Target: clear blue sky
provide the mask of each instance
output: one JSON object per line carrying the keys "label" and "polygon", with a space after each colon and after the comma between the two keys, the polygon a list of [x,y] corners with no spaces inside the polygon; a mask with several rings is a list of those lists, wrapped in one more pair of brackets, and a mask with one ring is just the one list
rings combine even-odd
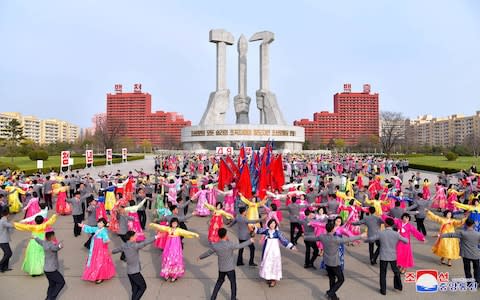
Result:
{"label": "clear blue sky", "polygon": [[[143,90],[153,94],[153,110],[179,111],[197,124],[205,108],[209,94],[215,87],[215,46],[207,41],[210,28],[225,28],[237,39],[243,32],[248,39],[256,31],[269,30],[275,32],[275,40],[271,46],[271,89],[275,94],[288,123],[300,118],[312,118],[313,111],[332,110],[334,93],[341,91],[345,82],[352,83],[353,90],[360,90],[363,83],[370,83],[374,92],[380,93],[381,110],[401,111],[409,117],[425,114],[444,116],[455,113],[471,114],[480,109],[479,89],[480,85],[480,0],[414,1],[315,1],[122,1],[118,0],[86,1],[26,1],[0,1],[0,111],[16,111],[44,118],[51,117],[68,120],[83,127],[89,127],[93,113],[105,111],[106,93],[112,91],[115,83],[123,83],[124,89],[132,89],[134,83],[142,82]],[[251,98],[251,120],[258,122],[254,91],[258,88],[258,43],[250,43],[248,53],[248,91]],[[233,98],[237,93],[237,57],[235,46],[228,48],[228,84],[232,94],[228,120],[234,120]]]}

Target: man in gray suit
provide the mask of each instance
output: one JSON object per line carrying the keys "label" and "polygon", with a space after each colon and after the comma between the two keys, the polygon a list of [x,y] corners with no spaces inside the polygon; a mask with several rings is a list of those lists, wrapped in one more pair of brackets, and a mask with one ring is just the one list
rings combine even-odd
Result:
{"label": "man in gray suit", "polygon": [[140,299],[146,290],[147,286],[143,276],[140,272],[141,271],[141,267],[139,255],[139,250],[150,244],[155,241],[156,237],[152,237],[138,243],[136,241],[136,235],[134,231],[128,231],[125,235],[127,241],[121,246],[112,250],[112,254],[114,254],[122,252],[125,256],[127,264],[127,273],[132,289],[132,300],[136,300]]}
{"label": "man in gray suit", "polygon": [[66,200],[66,201],[72,205],[72,215],[74,223],[74,229],[73,229],[75,238],[76,237],[80,235],[81,235],[81,229],[79,225],[83,220],[83,215],[82,204],[83,202],[81,198],[81,193],[77,191],[77,192],[74,193],[74,197]]}
{"label": "man in gray suit", "polygon": [[[239,213],[234,220],[229,226],[230,228],[237,223],[237,235],[240,243],[243,243],[251,238],[248,224],[254,224],[260,221],[258,220],[248,220],[246,217],[246,211],[247,211],[246,207],[239,207]],[[249,264],[251,266],[257,266],[254,262],[255,247],[253,243],[250,243],[249,246],[250,253]],[[237,260],[237,266],[240,266],[244,265],[243,260],[243,247],[239,249]]]}
{"label": "man in gray suit", "polygon": [[394,220],[391,218],[387,218],[385,222],[386,227],[385,230],[379,232],[374,236],[367,239],[370,243],[371,241],[380,240],[380,292],[382,295],[386,295],[386,281],[387,267],[389,263],[394,274],[394,288],[400,291],[403,289],[401,279],[400,271],[397,265],[397,250],[396,246],[399,241],[407,244],[410,241],[406,238],[401,236],[398,232],[393,230],[392,227],[394,224]]}
{"label": "man in gray suit", "polygon": [[37,237],[33,237],[37,243],[43,247],[45,256],[44,271],[49,283],[47,294],[47,300],[55,300],[60,292],[63,288],[65,284],[64,278],[58,270],[59,266],[58,259],[58,251],[64,247],[61,243],[56,244],[51,241],[55,239],[55,233],[52,231],[45,233],[45,241]]}
{"label": "man in gray suit", "polygon": [[[117,214],[117,218],[119,226],[119,228],[117,232],[117,234],[125,244],[129,239],[126,234],[128,231],[128,221],[132,221],[135,219],[132,217],[127,215],[129,214],[125,211],[125,210],[125,206],[120,206],[118,211]],[[122,252],[121,258],[119,258],[123,261],[127,261],[124,253]]]}
{"label": "man in gray suit", "polygon": [[[375,208],[371,206],[369,209],[369,215],[365,216],[362,220],[352,223],[352,225],[358,226],[363,224],[367,226],[368,230],[368,237],[370,238],[375,236],[380,230],[380,225],[384,222],[381,218],[375,215]],[[377,259],[380,253],[380,241],[376,240],[371,240],[373,241],[369,241],[369,256],[371,265],[375,265],[377,263]],[[374,246],[377,245],[377,249],[374,252]]]}
{"label": "man in gray suit", "polygon": [[0,228],[0,248],[3,250],[4,254],[0,262],[0,272],[4,273],[4,272],[13,270],[9,268],[9,261],[12,255],[12,251],[9,244],[10,240],[11,240],[10,235],[13,229],[13,225],[8,222],[7,218],[9,214],[9,210],[7,206],[7,208],[1,211]]}
{"label": "man in gray suit", "polygon": [[[87,212],[87,225],[92,227],[97,226],[96,212],[97,208],[97,201],[92,197],[94,196],[89,196],[87,199],[87,205],[88,203]],[[90,249],[91,245],[91,241],[93,236],[93,234],[91,234],[88,240],[84,243],[84,247],[88,249]]]}
{"label": "man in gray suit", "polygon": [[211,297],[211,300],[215,300],[219,291],[225,280],[225,276],[227,276],[230,282],[231,286],[231,299],[234,300],[236,299],[236,278],[234,260],[234,255],[233,251],[236,249],[241,249],[253,243],[255,239],[251,238],[239,244],[237,244],[227,240],[227,230],[223,228],[218,229],[218,234],[220,239],[221,240],[217,243],[212,244],[210,249],[204,253],[199,256],[198,260],[203,259],[215,253],[218,258],[218,266],[219,270],[218,274],[218,278]]}
{"label": "man in gray suit", "polygon": [[471,267],[471,263],[473,266],[474,278],[478,285],[480,285],[480,269],[479,265],[480,257],[480,251],[479,247],[480,241],[480,233],[474,230],[474,226],[475,224],[473,220],[469,219],[465,222],[466,226],[466,230],[454,233],[450,233],[442,234],[441,238],[460,238],[460,255],[463,259],[465,278],[472,278]]}
{"label": "man in gray suit", "polygon": [[360,236],[345,237],[341,238],[334,235],[335,224],[333,222],[329,222],[326,226],[327,234],[323,234],[316,237],[313,234],[305,235],[304,240],[314,244],[317,241],[321,241],[324,248],[324,261],[329,279],[329,289],[326,293],[329,300],[335,300],[339,299],[336,293],[342,285],[344,281],[344,277],[342,269],[340,265],[339,253],[338,249],[339,245],[361,239],[362,237],[366,237],[365,233]]}
{"label": "man in gray suit", "polygon": [[409,207],[409,210],[413,210],[416,209],[417,213],[415,217],[417,225],[417,230],[423,233],[424,237],[428,234],[424,225],[424,221],[426,217],[426,209],[430,207],[433,201],[433,199],[425,200],[423,198],[423,194],[419,193],[414,201],[412,206]]}

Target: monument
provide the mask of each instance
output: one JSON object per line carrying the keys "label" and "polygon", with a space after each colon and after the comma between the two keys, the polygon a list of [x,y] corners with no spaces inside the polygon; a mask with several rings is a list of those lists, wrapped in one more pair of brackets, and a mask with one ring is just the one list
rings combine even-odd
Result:
{"label": "monument", "polygon": [[230,91],[227,86],[226,77],[226,57],[227,45],[234,44],[234,38],[232,34],[222,29],[212,29],[209,34],[209,41],[215,43],[217,47],[216,56],[216,90],[210,94],[208,103],[199,125],[183,128],[181,137],[183,148],[190,151],[198,151],[213,150],[217,147],[231,146],[238,149],[242,143],[257,149],[265,144],[267,140],[275,141],[275,149],[293,152],[302,150],[305,135],[303,127],[287,125],[277,103],[276,95],[269,88],[269,46],[274,40],[274,33],[267,31],[257,32],[250,38],[249,42],[261,41],[260,47],[260,85],[256,93],[256,99],[260,117],[259,124],[250,124],[249,112],[251,99],[247,94],[247,59],[248,43],[244,35],[240,36],[237,44],[238,56],[238,94],[234,98],[234,107],[236,115],[236,124],[224,124],[229,102]]}

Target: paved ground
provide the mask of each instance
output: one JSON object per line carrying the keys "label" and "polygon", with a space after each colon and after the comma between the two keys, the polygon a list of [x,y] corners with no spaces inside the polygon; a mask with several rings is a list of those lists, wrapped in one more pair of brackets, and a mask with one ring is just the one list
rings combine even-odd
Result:
{"label": "paved ground", "polygon": [[[148,245],[141,253],[143,271],[148,287],[143,299],[209,299],[212,290],[216,280],[217,268],[216,257],[210,257],[196,264],[195,258],[207,249],[207,218],[194,217],[188,224],[189,228],[193,229],[201,234],[200,240],[186,240],[185,253],[186,275],[176,283],[168,283],[159,277],[161,261],[160,251]],[[258,269],[246,266],[237,269],[238,299],[271,299],[326,299],[324,294],[328,287],[328,277],[320,270],[307,270],[303,269],[304,249],[301,240],[298,252],[282,249],[283,278],[275,288],[269,288],[258,275]],[[64,241],[65,247],[59,254],[61,269],[66,281],[66,286],[60,295],[60,299],[129,299],[130,285],[127,277],[125,264],[119,260],[119,254],[114,258],[118,275],[111,280],[98,285],[80,280],[87,253],[82,245],[88,237],[84,235],[76,239],[72,235],[72,216],[62,216],[55,225],[55,230],[59,239]],[[393,290],[392,274],[389,270],[387,297],[380,295],[378,291],[378,266],[373,267],[368,264],[368,246],[363,244],[357,247],[346,247],[346,259],[345,282],[338,294],[341,299],[439,299],[455,296],[459,299],[479,299],[480,292],[469,292],[421,294],[415,292],[415,284],[404,282],[404,290],[400,293]],[[47,281],[44,276],[32,278],[21,271],[24,250],[30,235],[24,232],[14,232],[11,245],[14,253],[10,266],[15,270],[0,275],[0,299],[45,299]],[[413,242],[416,264],[416,269],[433,269],[450,272],[450,277],[463,277],[463,268],[460,260],[454,262],[453,267],[439,266],[437,257],[431,255],[431,246],[435,240],[438,226],[427,221],[428,238],[426,243]],[[92,173],[98,172],[102,169],[126,171],[143,167],[147,172],[153,168],[152,157],[145,160],[95,169]],[[229,285],[227,280],[217,299],[229,299]],[[120,244],[120,239],[112,235],[112,247]],[[259,265],[261,253],[257,242],[256,261]],[[235,240],[235,230],[229,230],[230,237]],[[427,174],[434,183],[435,174]],[[19,215],[12,219],[20,219]],[[248,256],[248,248],[244,256]]]}

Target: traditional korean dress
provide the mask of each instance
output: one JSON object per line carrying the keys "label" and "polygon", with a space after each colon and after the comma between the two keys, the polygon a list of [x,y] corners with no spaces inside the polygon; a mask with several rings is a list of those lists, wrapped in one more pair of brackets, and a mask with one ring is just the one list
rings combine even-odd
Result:
{"label": "traditional korean dress", "polygon": [[453,189],[449,189],[447,192],[447,202],[446,209],[447,209],[453,212],[453,211],[457,211],[457,209],[453,203],[458,201],[458,196],[460,196],[464,194],[463,192],[458,192],[457,190]]}
{"label": "traditional korean dress", "polygon": [[108,234],[108,229],[104,227],[101,229],[95,226],[84,225],[83,230],[85,232],[93,235],[89,252],[83,274],[81,279],[88,281],[107,280],[113,278],[116,272],[115,267],[108,248],[108,243],[110,240]]}
{"label": "traditional korean dress", "polygon": [[408,243],[404,243],[400,242],[397,243],[397,265],[403,268],[410,268],[414,266],[414,260],[410,237],[411,238],[412,234],[418,241],[424,241],[425,237],[410,223],[405,223],[399,219],[394,219],[396,227],[401,236],[408,239]]}
{"label": "traditional korean dress", "polygon": [[[165,246],[168,235],[168,233],[166,232],[159,231],[157,234],[158,238],[155,240],[154,245],[156,248],[163,249]],[[158,203],[157,201],[157,214],[159,217],[172,215],[172,213],[169,208],[165,208],[163,205],[163,201],[159,201]],[[159,225],[167,226],[169,222],[165,221],[163,221],[159,223],[161,224]]]}
{"label": "traditional korean dress", "polygon": [[113,208],[116,202],[115,192],[115,188],[114,186],[110,186],[106,189],[105,204],[105,208],[108,212],[109,211],[113,210]]}
{"label": "traditional korean dress", "polygon": [[475,206],[471,205],[467,205],[456,202],[453,203],[456,207],[464,210],[470,212],[468,218],[472,220],[475,224],[474,225],[474,230],[478,232],[480,232],[480,203]]}
{"label": "traditional korean dress", "polygon": [[423,199],[427,200],[430,199],[431,195],[430,190],[430,181],[429,183],[428,181],[423,183],[423,189],[422,191],[423,195]]}
{"label": "traditional korean dress", "polygon": [[235,212],[235,198],[233,194],[233,191],[229,191],[225,193],[224,202],[224,208],[225,212],[226,212],[233,215]]}
{"label": "traditional korean dress", "polygon": [[[24,260],[22,264],[22,270],[30,275],[40,275],[44,273],[44,262],[45,256],[43,247],[39,244],[32,238],[28,243],[25,252],[25,256]],[[15,221],[14,226],[17,230],[24,231],[30,231],[33,237],[37,237],[41,239],[45,239],[45,232],[47,228],[55,223],[57,216],[53,215],[51,218],[42,224],[36,225],[24,224],[16,222]]]}
{"label": "traditional korean dress", "polygon": [[131,218],[133,219],[128,221],[128,230],[133,231],[136,233],[136,240],[139,242],[145,240],[145,235],[141,227],[139,217],[137,212],[139,208],[143,206],[147,199],[148,198],[144,198],[139,204],[132,206],[126,207],[124,210],[128,212],[128,216],[133,217]]}
{"label": "traditional korean dress", "polygon": [[168,226],[164,226],[152,223],[150,223],[150,227],[158,231],[165,232],[168,234],[167,240],[162,254],[162,265],[161,269],[160,276],[166,279],[177,279],[183,277],[185,272],[185,268],[183,258],[183,251],[181,243],[181,237],[188,238],[197,238],[200,236],[196,233],[192,232],[178,228],[172,228]]}
{"label": "traditional korean dress", "polygon": [[213,213],[210,222],[208,233],[208,238],[209,242],[213,243],[217,243],[220,239],[218,235],[218,229],[223,227],[223,217],[226,217],[228,219],[234,219],[233,215],[228,213],[221,209],[217,209],[213,206],[212,206],[207,203],[206,202],[205,207],[208,209]]}
{"label": "traditional korean dress", "polygon": [[436,190],[433,201],[431,207],[433,208],[440,209],[444,210],[446,207],[447,199],[445,191],[445,187],[444,187],[441,185],[437,184],[436,186]]}
{"label": "traditional korean dress", "polygon": [[[432,248],[433,253],[442,258],[451,259],[459,259],[460,248],[458,239],[452,239],[438,238]],[[465,220],[448,219],[444,217],[440,217],[436,215],[429,211],[427,211],[427,218],[441,225],[439,235],[447,233],[455,233],[455,228],[461,226]]]}
{"label": "traditional korean dress", "polygon": [[56,194],[58,194],[57,199],[56,206],[56,210],[57,214],[64,215],[68,215],[72,213],[71,205],[66,201],[67,196],[67,192],[70,188],[67,186],[61,186],[57,188],[52,191]]}
{"label": "traditional korean dress", "polygon": [[36,198],[31,198],[28,203],[24,208],[25,212],[25,218],[28,218],[40,212],[41,210],[41,209],[39,205],[39,201],[38,197]]}
{"label": "traditional korean dress", "polygon": [[22,206],[22,205],[19,199],[19,194],[25,194],[25,191],[17,187],[12,186],[8,186],[4,188],[9,194],[7,198],[8,198],[9,212],[15,214],[13,213],[17,213],[21,210]]}
{"label": "traditional korean dress", "polygon": [[286,239],[282,232],[278,230],[272,230],[264,228],[262,229],[257,229],[256,233],[261,235],[265,235],[265,243],[263,244],[262,259],[260,266],[259,274],[261,278],[268,280],[272,280],[279,281],[282,277],[282,265],[280,248],[280,244],[287,248],[291,249],[295,246]]}
{"label": "traditional korean dress", "polygon": [[210,213],[209,209],[205,207],[205,205],[207,202],[207,195],[208,191],[206,190],[200,190],[192,197],[192,201],[194,199],[198,199],[197,202],[195,210],[197,216],[206,216],[210,215]]}

